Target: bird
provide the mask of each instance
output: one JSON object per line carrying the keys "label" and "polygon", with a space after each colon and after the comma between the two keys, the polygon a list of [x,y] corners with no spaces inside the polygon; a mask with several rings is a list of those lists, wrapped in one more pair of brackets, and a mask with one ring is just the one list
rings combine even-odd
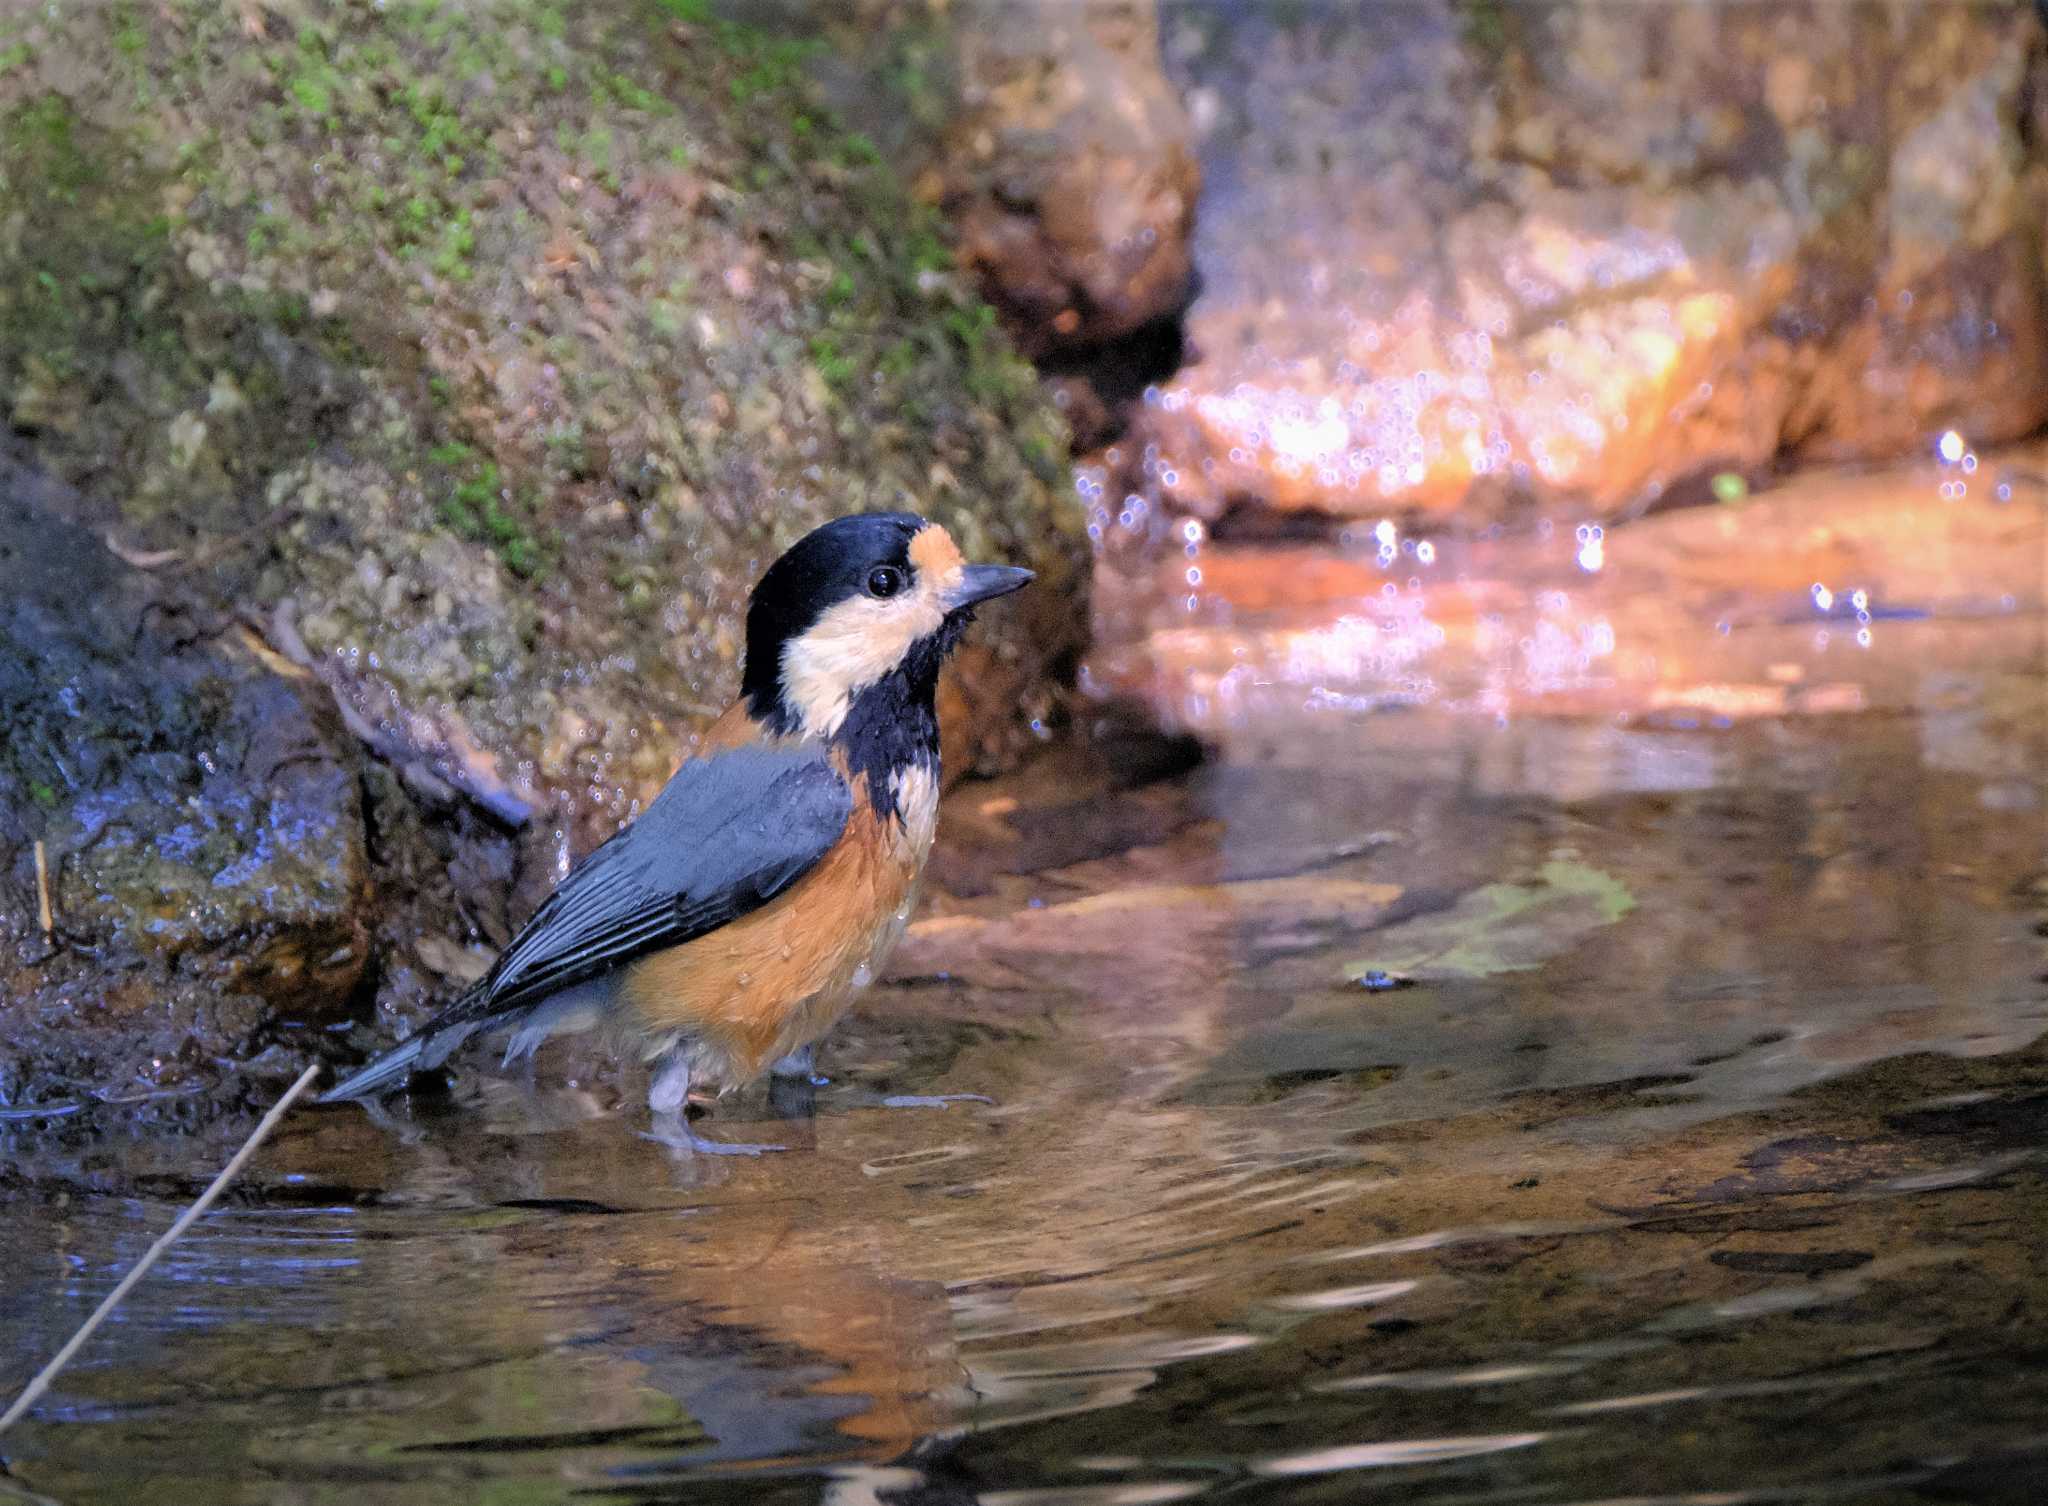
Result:
{"label": "bird", "polygon": [[771,1148],[704,1140],[689,1128],[686,1107],[692,1086],[725,1092],[773,1072],[809,1076],[812,1049],[879,969],[906,929],[936,832],[941,768],[935,693],[941,667],[982,604],[1023,588],[1034,573],[1012,565],[968,563],[946,528],[908,512],[868,512],[840,517],[815,528],[769,565],[749,597],[740,692],[643,812],[575,865],[472,987],[417,1031],[323,1094],[322,1102],[375,1098],[440,1065],[478,1031],[510,1030],[505,1065],[527,1058],[550,1036],[593,1029],[650,1067],[651,1137],[687,1149],[749,1153]]}

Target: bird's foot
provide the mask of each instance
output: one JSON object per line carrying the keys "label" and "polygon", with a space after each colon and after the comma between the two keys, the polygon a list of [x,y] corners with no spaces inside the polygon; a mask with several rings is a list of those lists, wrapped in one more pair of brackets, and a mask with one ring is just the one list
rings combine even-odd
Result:
{"label": "bird's foot", "polygon": [[788,1146],[769,1144],[748,1144],[716,1141],[696,1134],[684,1114],[656,1112],[653,1117],[650,1130],[640,1132],[641,1137],[665,1146],[678,1153],[691,1154],[756,1156],[787,1151]]}
{"label": "bird's foot", "polygon": [[699,1136],[690,1136],[687,1149],[692,1153],[700,1154],[757,1157],[766,1154],[787,1152],[791,1147],[777,1144],[720,1142]]}

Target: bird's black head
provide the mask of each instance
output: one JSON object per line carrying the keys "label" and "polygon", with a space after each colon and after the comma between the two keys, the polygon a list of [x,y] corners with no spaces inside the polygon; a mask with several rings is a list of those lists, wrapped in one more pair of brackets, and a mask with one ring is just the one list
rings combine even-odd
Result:
{"label": "bird's black head", "polygon": [[909,513],[868,513],[837,519],[812,531],[771,565],[753,591],[748,614],[743,691],[751,714],[780,733],[840,739],[871,735],[883,720],[908,718],[937,745],[932,703],[939,667],[980,602],[1016,590],[1033,578],[1030,571],[1003,566],[967,564],[945,529]]}

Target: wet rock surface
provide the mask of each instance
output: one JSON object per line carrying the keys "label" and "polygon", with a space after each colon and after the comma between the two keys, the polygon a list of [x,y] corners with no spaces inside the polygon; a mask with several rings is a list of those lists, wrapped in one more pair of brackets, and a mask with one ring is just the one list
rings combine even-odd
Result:
{"label": "wet rock surface", "polygon": [[1151,0],[1096,0],[1048,6],[985,0],[859,0],[849,6],[784,9],[758,3],[745,12],[824,40],[811,66],[838,110],[875,140],[922,200],[940,208],[956,260],[1040,374],[1080,453],[1123,431],[1146,385],[1170,375],[1186,357],[1180,322],[1197,285],[1192,260],[1194,210],[1201,183],[1191,124],[1161,55],[1159,7]]}
{"label": "wet rock surface", "polygon": [[1910,452],[1953,424],[1979,444],[2021,437],[2048,418],[2042,241],[2048,174],[2038,119],[2048,52],[2035,8],[1506,4],[1470,2],[1367,7],[1181,5],[1167,22],[1164,51],[1196,124],[1204,186],[1194,254],[1204,288],[1187,321],[1200,360],[1159,386],[1120,457],[1117,489],[1211,518],[1234,506],[1352,515],[1500,516],[1528,498],[1608,515],[1768,468],[1778,456],[1882,458]]}
{"label": "wet rock surface", "polygon": [[1730,504],[1671,510],[1626,523],[1535,524],[1473,536],[1455,528],[1403,530],[1389,521],[1347,533],[1345,543],[1217,540],[1189,519],[1162,560],[1125,569],[1106,561],[1095,642],[1082,680],[1100,698],[1133,702],[1178,728],[1224,741],[1256,728],[1266,715],[1430,707],[1478,716],[1598,714],[1667,726],[1920,705],[1933,695],[1927,665],[1936,658],[1959,669],[1992,652],[2014,677],[2013,714],[2025,714],[2040,647],[2013,630],[2048,600],[2048,457],[2038,445],[2000,451],[1958,450],[1956,461],[1869,472],[1810,472]]}
{"label": "wet rock surface", "polygon": [[235,628],[177,606],[93,537],[51,512],[63,490],[0,456],[0,820],[0,926],[1,1105],[5,1110],[213,1090],[215,1110],[234,1100],[218,1083],[271,1039],[332,1024],[349,1009],[370,957],[369,865],[357,757],[323,689]]}
{"label": "wet rock surface", "polygon": [[1182,105],[1159,67],[1158,17],[1152,6],[1114,0],[1049,12],[1004,5],[967,6],[958,18],[963,98],[952,150],[947,205],[965,258],[989,289],[999,311],[1014,320],[1032,357],[1104,345],[1181,311],[1190,293],[1189,240],[1199,182]]}

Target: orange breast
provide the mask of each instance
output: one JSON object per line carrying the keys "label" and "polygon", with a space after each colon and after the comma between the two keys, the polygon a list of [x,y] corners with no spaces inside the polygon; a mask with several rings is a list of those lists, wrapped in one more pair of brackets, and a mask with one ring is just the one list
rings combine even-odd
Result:
{"label": "orange breast", "polygon": [[688,759],[702,758],[737,747],[759,743],[765,740],[765,728],[750,715],[745,700],[736,700],[705,730],[698,745],[689,753]]}
{"label": "orange breast", "polygon": [[643,959],[626,974],[622,994],[634,1026],[652,1036],[681,1031],[719,1048],[733,1064],[735,1082],[756,1076],[778,1057],[822,1036],[845,1007],[857,975],[884,942],[911,901],[922,858],[904,842],[894,822],[880,823],[858,789],[854,813],[843,836],[816,866],[780,897],[755,912],[680,947]]}

